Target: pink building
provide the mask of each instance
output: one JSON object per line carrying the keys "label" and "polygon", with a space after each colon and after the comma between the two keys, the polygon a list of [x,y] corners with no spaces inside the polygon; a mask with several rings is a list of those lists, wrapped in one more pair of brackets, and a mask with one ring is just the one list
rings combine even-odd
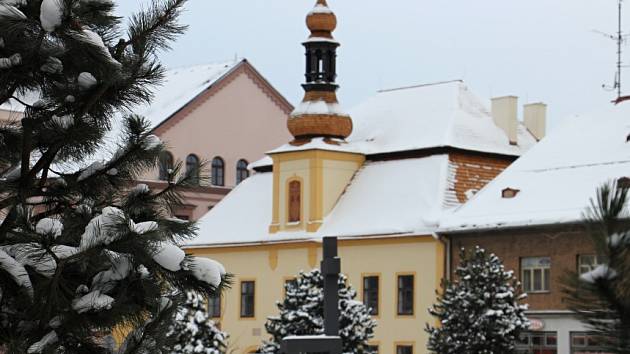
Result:
{"label": "pink building", "polygon": [[[190,171],[203,160],[208,162],[208,173],[213,177],[210,184],[205,183],[184,192],[186,205],[176,212],[175,216],[186,219],[197,220],[218,202],[241,181],[249,176],[248,164],[262,158],[266,152],[287,141],[290,137],[285,125],[293,107],[247,60],[243,60],[179,68],[167,71],[164,84],[154,92],[155,96],[151,105],[137,108],[132,112],[146,117],[152,124],[154,133],[167,144],[169,152],[163,157],[160,169],[146,174],[139,182],[147,184],[153,189],[159,189],[166,185],[165,176],[169,167],[181,160]],[[0,119],[19,119],[24,108],[21,104],[12,101],[0,106]]]}

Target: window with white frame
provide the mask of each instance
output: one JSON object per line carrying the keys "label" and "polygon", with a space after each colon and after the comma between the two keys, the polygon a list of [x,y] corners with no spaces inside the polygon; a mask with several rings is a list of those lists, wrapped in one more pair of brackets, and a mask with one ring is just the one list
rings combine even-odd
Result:
{"label": "window with white frame", "polygon": [[571,332],[571,354],[588,354],[592,353],[605,354],[609,353],[605,349],[606,340],[600,336],[592,333],[584,332]]}
{"label": "window with white frame", "polygon": [[521,332],[516,344],[516,354],[557,354],[557,332]]}
{"label": "window with white frame", "polygon": [[578,255],[578,273],[581,275],[592,271],[599,266],[607,262],[607,257],[599,255]]}
{"label": "window with white frame", "polygon": [[550,291],[550,275],[551,261],[550,257],[528,257],[526,258],[521,258],[521,282],[523,286],[523,291],[527,293],[544,292]]}

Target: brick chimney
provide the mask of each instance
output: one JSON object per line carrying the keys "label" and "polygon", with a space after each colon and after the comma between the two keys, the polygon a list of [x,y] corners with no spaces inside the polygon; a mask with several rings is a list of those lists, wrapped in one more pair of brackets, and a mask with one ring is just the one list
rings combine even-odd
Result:
{"label": "brick chimney", "polygon": [[545,136],[546,130],[546,115],[547,105],[543,103],[531,103],[523,106],[524,116],[524,123],[529,132],[539,141]]}
{"label": "brick chimney", "polygon": [[503,97],[492,98],[492,102],[491,113],[495,124],[503,130],[509,139],[511,145],[517,145],[517,128],[518,124],[517,115],[517,109],[518,97],[514,96],[505,96]]}

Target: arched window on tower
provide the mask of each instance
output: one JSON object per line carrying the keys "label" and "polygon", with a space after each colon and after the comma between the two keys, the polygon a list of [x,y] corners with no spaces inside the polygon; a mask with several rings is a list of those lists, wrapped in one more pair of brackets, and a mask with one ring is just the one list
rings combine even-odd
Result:
{"label": "arched window on tower", "polygon": [[199,172],[200,174],[199,168],[200,166],[199,159],[196,155],[192,154],[191,154],[187,156],[186,161],[186,175],[187,177],[191,177],[192,182],[196,184],[200,183],[199,182]]}
{"label": "arched window on tower", "polygon": [[159,180],[167,181],[169,179],[169,175],[172,173],[173,165],[173,156],[169,151],[164,151],[160,153],[159,160]]}
{"label": "arched window on tower", "polygon": [[236,171],[236,183],[237,185],[249,177],[249,170],[247,169],[248,163],[246,160],[242,159],[238,161]]}
{"label": "arched window on tower", "polygon": [[288,222],[293,223],[297,223],[301,221],[301,181],[294,180],[289,182],[288,199],[289,203],[288,208]]}
{"label": "arched window on tower", "polygon": [[217,156],[213,158],[211,168],[212,180],[212,184],[216,186],[224,186],[225,168],[225,164],[222,158]]}

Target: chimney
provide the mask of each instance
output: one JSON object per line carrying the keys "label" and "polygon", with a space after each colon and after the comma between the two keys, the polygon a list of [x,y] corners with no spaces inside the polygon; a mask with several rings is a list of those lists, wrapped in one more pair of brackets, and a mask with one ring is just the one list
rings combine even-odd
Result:
{"label": "chimney", "polygon": [[524,105],[524,123],[529,132],[539,141],[545,136],[546,128],[546,115],[547,105],[543,103],[533,103]]}
{"label": "chimney", "polygon": [[492,98],[492,102],[491,113],[495,124],[503,130],[508,137],[511,145],[517,145],[517,127],[518,123],[517,116],[517,109],[518,97],[514,96],[505,96],[503,97]]}

